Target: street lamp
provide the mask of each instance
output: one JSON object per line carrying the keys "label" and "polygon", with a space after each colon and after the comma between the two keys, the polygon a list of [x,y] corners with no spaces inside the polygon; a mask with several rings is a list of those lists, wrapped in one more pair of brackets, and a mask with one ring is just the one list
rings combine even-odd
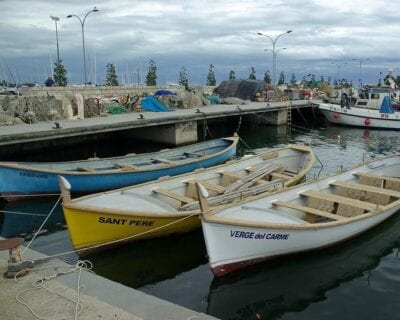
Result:
{"label": "street lamp", "polygon": [[274,38],[271,37],[271,36],[264,34],[260,32],[257,33],[258,35],[266,37],[270,40],[271,40],[272,44],[273,67],[272,74],[272,84],[275,85],[276,66],[276,55],[278,51],[282,50],[282,48],[277,51],[275,50],[275,46],[278,39],[284,35],[292,32],[292,30],[289,30],[285,32],[281,34],[280,34]]}
{"label": "street lamp", "polygon": [[344,63],[338,62],[332,62],[330,63],[337,66],[337,71],[336,80],[339,81],[340,73],[341,66],[347,64],[347,62],[342,62]]}
{"label": "street lamp", "polygon": [[[271,49],[264,49],[264,51],[272,51],[273,56],[274,54],[273,61],[275,61],[275,70],[276,68],[276,64],[277,56],[280,51],[288,49],[285,47],[277,49],[274,53]],[[272,80],[273,85],[274,84],[274,80]],[[275,80],[275,77],[274,78]]]}
{"label": "street lamp", "polygon": [[56,36],[57,52],[57,63],[60,63],[59,50],[58,33],[57,22],[61,20],[60,19],[59,17],[51,16],[49,17],[55,22],[56,32]]}
{"label": "street lamp", "polygon": [[351,59],[354,61],[358,61],[359,63],[359,87],[361,90],[362,86],[362,80],[361,75],[362,63],[363,61],[367,61],[370,59],[368,58],[363,59],[361,58],[355,58]]}
{"label": "street lamp", "polygon": [[95,6],[93,9],[86,13],[83,19],[83,21],[79,16],[75,15],[68,15],[67,18],[76,17],[79,21],[81,23],[82,37],[83,55],[83,59],[84,77],[84,83],[85,87],[87,83],[86,68],[86,62],[85,49],[84,30],[84,26],[86,19],[88,15],[94,12],[98,12],[99,11]]}

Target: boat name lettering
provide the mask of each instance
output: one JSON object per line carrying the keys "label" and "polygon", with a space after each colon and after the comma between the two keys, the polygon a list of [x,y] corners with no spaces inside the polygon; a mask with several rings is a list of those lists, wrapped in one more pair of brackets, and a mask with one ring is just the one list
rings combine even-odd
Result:
{"label": "boat name lettering", "polygon": [[132,220],[117,218],[113,218],[99,217],[98,222],[101,223],[111,224],[124,225],[144,226],[154,226],[154,221],[138,220]]}
{"label": "boat name lettering", "polygon": [[230,230],[230,236],[233,237],[238,238],[253,239],[257,239],[278,240],[286,240],[289,238],[289,234],[271,233],[263,233],[247,232],[234,230]]}
{"label": "boat name lettering", "polygon": [[48,175],[47,174],[39,173],[27,172],[21,171],[19,172],[20,176],[29,177],[38,178],[42,178],[47,179],[48,177]]}

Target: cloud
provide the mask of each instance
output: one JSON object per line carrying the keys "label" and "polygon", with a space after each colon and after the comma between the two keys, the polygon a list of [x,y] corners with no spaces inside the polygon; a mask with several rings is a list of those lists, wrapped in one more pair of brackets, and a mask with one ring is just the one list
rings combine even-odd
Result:
{"label": "cloud", "polygon": [[56,55],[55,26],[49,15],[61,17],[58,24],[60,52],[71,82],[82,82],[82,48],[81,25],[77,18],[66,19],[67,14],[75,14],[82,17],[95,6],[100,10],[88,16],[84,24],[86,50],[88,58],[88,73],[94,73],[94,60],[100,79],[104,77],[106,63],[116,63],[118,71],[132,76],[140,68],[142,74],[146,72],[148,59],[154,59],[158,67],[160,81],[177,81],[180,68],[185,65],[193,82],[204,83],[209,64],[214,63],[218,81],[226,79],[231,69],[243,77],[247,77],[251,66],[256,67],[257,75],[260,79],[267,68],[271,70],[271,53],[263,50],[272,48],[272,42],[255,34],[260,31],[273,37],[290,29],[294,32],[281,37],[276,44],[276,48],[288,48],[279,52],[277,72],[283,71],[288,74],[295,72],[300,78],[304,73],[336,74],[336,68],[331,61],[348,61],[347,67],[343,69],[343,75],[354,80],[358,79],[358,70],[353,58],[370,58],[363,66],[365,76],[377,83],[377,74],[389,67],[396,67],[396,58],[399,47],[397,36],[400,30],[396,15],[398,9],[396,3],[385,0],[366,3],[360,0],[348,1],[308,0],[300,2],[294,0],[280,1],[243,0],[239,2],[231,0],[199,0],[195,1],[171,0],[155,1],[107,0],[91,1],[66,0],[61,3],[50,0],[2,0],[0,4],[2,19],[0,23],[0,43],[3,61],[17,70],[21,78],[39,78],[50,69],[50,57],[54,60]]}

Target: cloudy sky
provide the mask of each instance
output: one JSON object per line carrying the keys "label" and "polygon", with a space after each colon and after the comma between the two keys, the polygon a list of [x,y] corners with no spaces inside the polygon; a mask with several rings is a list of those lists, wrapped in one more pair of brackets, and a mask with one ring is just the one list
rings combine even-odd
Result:
{"label": "cloudy sky", "polygon": [[65,18],[69,13],[82,17],[95,6],[100,10],[89,15],[84,25],[87,59],[87,78],[93,81],[95,73],[99,84],[103,81],[107,63],[114,63],[117,67],[120,83],[131,83],[143,80],[148,68],[148,60],[153,58],[158,69],[158,83],[178,82],[178,75],[182,65],[187,68],[191,85],[205,83],[209,64],[214,64],[218,83],[227,79],[230,70],[234,70],[238,78],[247,78],[253,65],[259,80],[267,69],[272,70],[272,52],[263,50],[272,48],[271,41],[256,34],[261,32],[274,37],[288,30],[294,31],[283,36],[276,42],[276,48],[287,48],[277,53],[277,74],[283,71],[288,81],[293,72],[299,80],[306,74],[335,78],[345,78],[358,83],[361,58],[363,83],[377,83],[381,71],[385,75],[388,69],[393,69],[396,76],[399,72],[400,26],[399,19],[400,5],[397,1],[375,0],[241,0],[158,0],[115,0],[111,1],[71,0],[0,0],[0,11],[2,15],[0,22],[0,79],[43,82],[51,70],[51,61],[55,61],[57,56],[55,24],[49,16],[59,16],[58,29],[60,57],[67,70],[70,83],[83,83],[83,63],[81,25],[76,18]]}

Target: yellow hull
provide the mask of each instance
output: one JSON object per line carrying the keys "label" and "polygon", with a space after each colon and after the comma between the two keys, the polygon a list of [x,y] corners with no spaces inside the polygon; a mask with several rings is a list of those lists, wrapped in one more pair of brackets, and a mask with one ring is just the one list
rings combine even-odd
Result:
{"label": "yellow hull", "polygon": [[186,215],[180,215],[164,217],[160,216],[136,215],[128,215],[109,213],[96,212],[71,208],[64,205],[63,208],[64,214],[68,227],[72,245],[75,250],[80,250],[83,254],[89,252],[97,251],[109,246],[115,246],[122,243],[165,236],[175,233],[183,233],[188,232],[200,227],[200,222],[198,214]]}

